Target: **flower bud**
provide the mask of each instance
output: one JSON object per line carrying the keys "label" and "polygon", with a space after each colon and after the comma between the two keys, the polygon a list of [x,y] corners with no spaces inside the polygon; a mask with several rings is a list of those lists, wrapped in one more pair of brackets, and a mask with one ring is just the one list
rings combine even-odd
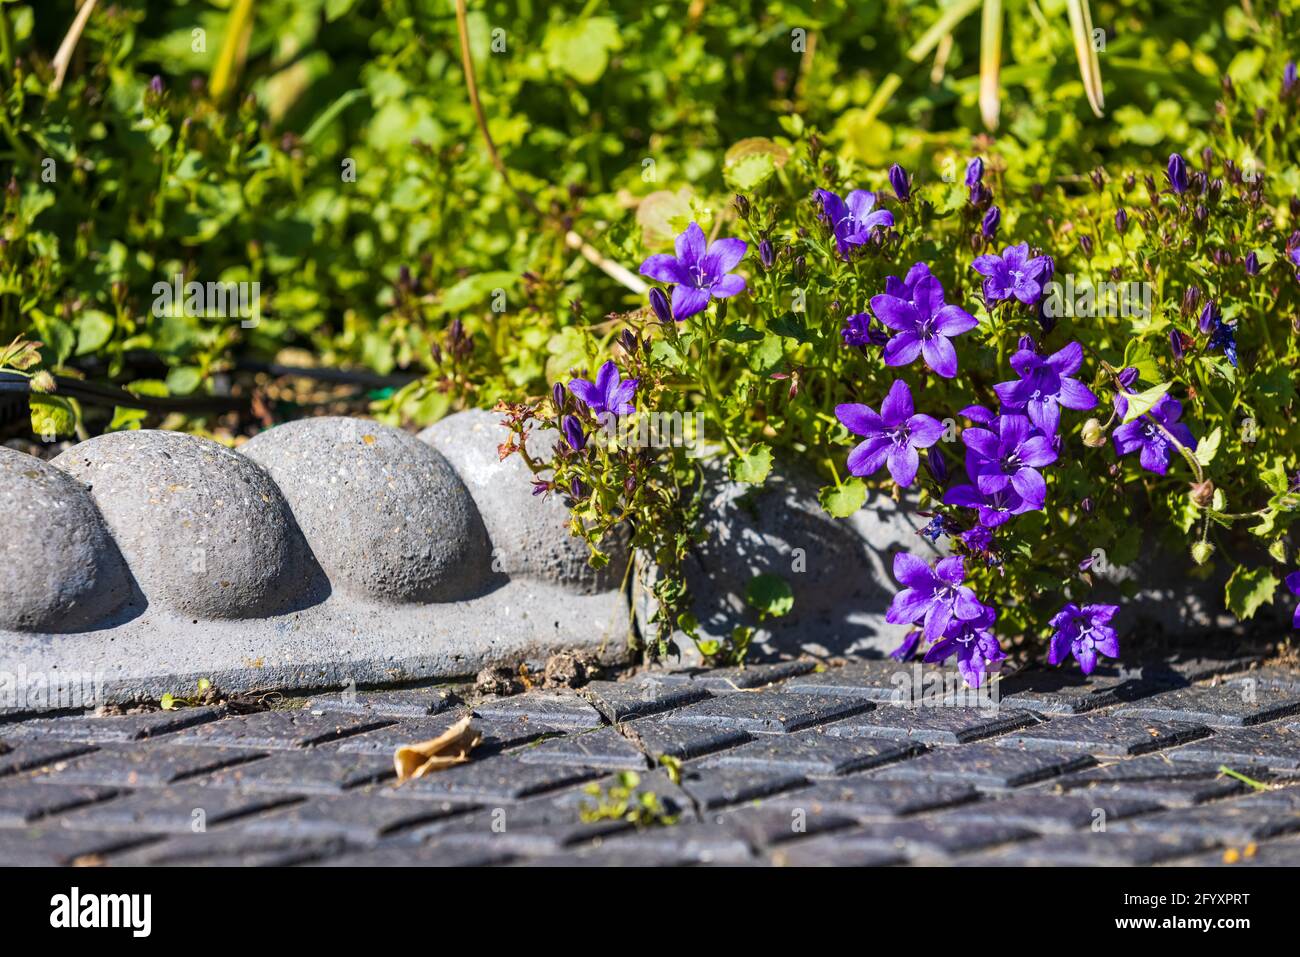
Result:
{"label": "flower bud", "polygon": [[1122,235],[1126,233],[1128,225],[1128,217],[1126,212],[1122,207],[1115,213],[1115,225],[1118,232]]}
{"label": "flower bud", "polygon": [[1169,157],[1166,172],[1167,179],[1171,190],[1176,194],[1181,194],[1187,190],[1189,184],[1185,160],[1179,153],[1172,153]]}
{"label": "flower bud", "polygon": [[984,216],[981,222],[981,232],[987,240],[993,240],[996,236],[1000,224],[1001,214],[999,207],[995,205],[990,207]]}
{"label": "flower bud", "polygon": [[57,389],[57,384],[52,374],[44,369],[32,375],[29,384],[31,391],[35,393],[45,394],[54,393]]}
{"label": "flower bud", "polygon": [[1096,418],[1090,418],[1084,422],[1082,429],[1082,440],[1086,446],[1096,448],[1104,446],[1106,442],[1106,437],[1100,421]]}
{"label": "flower bud", "polygon": [[905,169],[895,162],[889,169],[888,174],[889,181],[899,201],[908,202],[911,192],[911,180]]}
{"label": "flower bud", "polygon": [[552,388],[552,398],[553,404],[557,413],[564,411],[566,396],[565,389],[562,383],[556,382]]}
{"label": "flower bud", "polygon": [[649,291],[648,298],[653,311],[661,323],[666,325],[672,322],[671,311],[667,297],[660,288],[654,287]]}
{"label": "flower bud", "polygon": [[741,194],[736,194],[734,198],[734,204],[741,218],[746,220],[750,217],[751,205],[747,197]]}
{"label": "flower bud", "polygon": [[1189,494],[1193,503],[1199,507],[1204,508],[1209,506],[1213,501],[1215,489],[1212,480],[1207,479],[1201,482],[1191,484]]}
{"label": "flower bud", "polygon": [[1193,560],[1199,565],[1205,564],[1211,557],[1215,550],[1214,546],[1210,543],[1206,541],[1201,541],[1196,543],[1192,546],[1191,553]]}
{"label": "flower bud", "polygon": [[758,249],[760,261],[765,269],[770,270],[773,268],[776,257],[775,251],[771,240],[766,238],[760,241]]}
{"label": "flower bud", "polygon": [[1252,277],[1259,276],[1260,268],[1258,257],[1256,253],[1253,251],[1245,256],[1244,267],[1247,276]]}
{"label": "flower bud", "polygon": [[981,157],[975,157],[968,162],[965,173],[965,185],[971,189],[982,183],[984,171],[984,163]]}

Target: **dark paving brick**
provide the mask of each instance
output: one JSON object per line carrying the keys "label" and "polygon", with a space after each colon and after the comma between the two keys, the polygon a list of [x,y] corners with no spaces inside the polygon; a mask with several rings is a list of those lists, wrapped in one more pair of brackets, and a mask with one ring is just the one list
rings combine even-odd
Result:
{"label": "dark paving brick", "polygon": [[131,742],[172,733],[219,719],[227,713],[220,707],[196,707],[134,715],[67,717],[23,722],[13,727],[13,733],[47,739],[82,741],[92,743]]}
{"label": "dark paving brick", "polygon": [[535,745],[523,748],[516,752],[520,760],[528,763],[574,765],[611,770],[645,770],[649,765],[649,759],[626,737],[613,727],[607,727],[591,732],[578,732],[542,741]]}
{"label": "dark paving brick", "polygon": [[583,800],[559,801],[548,799],[536,799],[508,807],[486,808],[420,829],[419,836],[446,846],[465,845],[487,849],[492,848],[503,854],[546,854],[632,828],[631,822],[616,819],[582,820],[583,801],[594,809],[596,796],[584,796]]}
{"label": "dark paving brick", "polygon": [[884,846],[876,840],[857,840],[854,835],[840,831],[827,835],[798,841],[778,847],[770,855],[771,862],[777,866],[806,867],[867,867],[900,865],[907,862],[907,856],[899,849]]}
{"label": "dark paving brick", "polygon": [[1273,787],[1263,791],[1253,791],[1249,794],[1234,801],[1234,806],[1266,807],[1275,807],[1300,811],[1300,784],[1285,782],[1283,786]]}
{"label": "dark paving brick", "polygon": [[966,860],[962,863],[974,866],[1122,866],[1146,865],[1187,856],[1203,850],[1210,842],[1203,838],[1188,836],[1121,833],[1112,829],[1102,832],[1089,831],[1070,834],[1050,835]]}
{"label": "dark paving brick", "polygon": [[992,799],[964,805],[928,818],[941,822],[979,821],[1020,826],[1039,832],[1073,831],[1099,826],[1109,826],[1112,822],[1162,809],[1156,801],[1127,798],[1104,794],[1093,795],[1084,790],[1066,794],[1043,791],[1020,792],[1003,799]]}
{"label": "dark paving brick", "polygon": [[753,736],[740,729],[703,725],[681,724],[669,724],[658,716],[624,723],[619,729],[623,734],[639,746],[644,753],[655,758],[665,755],[683,760],[698,757],[750,741]]}
{"label": "dark paving brick", "polygon": [[72,784],[95,784],[126,787],[160,787],[224,768],[258,759],[263,753],[246,749],[194,747],[159,743],[133,745],[112,745],[66,762],[57,762],[41,779],[61,785]]}
{"label": "dark paving brick", "polygon": [[1090,676],[1085,676],[1075,670],[1030,670],[1003,678],[999,688],[1001,704],[1005,707],[1019,708],[1046,715],[1082,714],[1099,708],[1144,697],[1160,689],[1161,685],[1137,673],[1099,669]]}
{"label": "dark paving brick", "polygon": [[1241,727],[1300,713],[1300,691],[1278,686],[1229,682],[1216,686],[1201,686],[1170,690],[1124,707],[1125,712],[1159,719],[1192,721],[1215,727]]}
{"label": "dark paving brick", "polygon": [[930,687],[942,687],[946,684],[944,670],[930,666],[921,666],[920,672],[913,664],[902,664],[889,660],[852,663],[810,674],[785,682],[782,689],[794,693],[827,694],[864,699],[884,703],[909,704],[924,693],[927,680],[934,683]]}
{"label": "dark paving brick", "polygon": [[[1026,839],[1034,836],[1034,832],[1022,827],[994,822],[965,821],[953,824],[937,823],[924,818],[908,818],[895,821],[872,822],[847,831],[838,831],[824,839],[846,848],[875,849],[914,859],[943,859],[993,846]],[[812,842],[800,842],[796,847]]]}
{"label": "dark paving brick", "polygon": [[1169,757],[1175,761],[1190,761],[1225,764],[1235,769],[1244,766],[1291,770],[1300,770],[1300,729],[1295,726],[1272,725],[1259,728],[1248,728],[1220,731],[1212,737],[1169,752]]}
{"label": "dark paving brick", "polygon": [[849,738],[874,737],[896,740],[908,740],[926,744],[955,745],[1005,733],[1033,724],[1038,720],[1029,712],[1012,710],[996,712],[985,711],[975,708],[951,707],[907,707],[887,706],[828,725],[825,730],[828,735]]}
{"label": "dark paving brick", "polygon": [[376,729],[392,722],[387,719],[286,710],[264,712],[234,717],[197,727],[172,736],[168,743],[279,750],[299,749]]}
{"label": "dark paving brick", "polygon": [[1225,801],[1196,807],[1171,810],[1135,819],[1116,826],[1118,830],[1157,835],[1178,835],[1204,837],[1219,842],[1243,842],[1256,841],[1300,830],[1300,813],[1293,809],[1274,806],[1244,804],[1243,799]]}
{"label": "dark paving brick", "polygon": [[407,842],[397,842],[349,852],[322,860],[310,862],[308,866],[362,868],[367,867],[476,867],[503,864],[513,857],[503,848],[440,844],[436,843],[413,845]]}
{"label": "dark paving brick", "polygon": [[605,681],[593,681],[581,689],[581,694],[597,708],[607,721],[616,723],[661,712],[693,703],[710,697],[710,693],[700,682],[667,682],[651,676],[625,682]]}
{"label": "dark paving brick", "polygon": [[773,683],[812,672],[816,667],[816,663],[808,660],[754,664],[733,668],[699,669],[671,672],[653,672],[648,675],[666,683],[689,683],[717,694],[760,688]]}
{"label": "dark paving brick", "polygon": [[709,810],[728,805],[765,798],[807,783],[807,778],[797,771],[744,767],[704,767],[697,765],[682,769],[680,786],[702,809]]}
{"label": "dark paving brick", "polygon": [[1179,686],[1216,677],[1243,672],[1258,660],[1256,656],[1244,655],[1190,654],[1165,661],[1145,661],[1140,668],[1143,677],[1164,684]]}
{"label": "dark paving brick", "polygon": [[756,854],[748,839],[741,835],[721,829],[709,822],[690,821],[670,826],[652,827],[633,832],[605,837],[601,842],[601,850],[622,856],[644,854],[660,859],[671,856],[682,862],[705,864],[749,864],[755,862]]}
{"label": "dark paving brick", "polygon": [[119,793],[118,789],[88,785],[72,785],[65,787],[54,787],[44,783],[27,779],[11,779],[0,784],[0,827],[17,827],[31,823],[43,817],[108,799]]}
{"label": "dark paving brick", "polygon": [[1293,690],[1300,690],[1300,673],[1292,669],[1274,666],[1269,666],[1251,670],[1231,677],[1232,681],[1236,684],[1242,684],[1253,681],[1259,685],[1285,688]]}
{"label": "dark paving brick", "polygon": [[343,691],[314,697],[309,701],[309,710],[313,712],[338,713],[384,718],[417,718],[439,713],[454,705],[455,698],[449,690],[436,688],[418,688],[412,689]]}
{"label": "dark paving brick", "polygon": [[819,728],[787,735],[766,735],[704,761],[705,767],[727,767],[731,766],[777,770],[787,770],[815,777],[829,777],[880,765],[919,753],[921,746],[908,742],[895,742],[879,739],[854,739],[830,737]]}
{"label": "dark paving brick", "polygon": [[355,844],[371,844],[394,832],[425,824],[467,811],[466,806],[447,802],[410,802],[388,801],[369,791],[353,791],[345,794],[314,796],[303,802],[239,822],[240,829],[250,833],[268,834],[278,837],[339,837]]}
{"label": "dark paving brick", "polygon": [[599,771],[584,767],[526,763],[511,754],[480,761],[473,761],[415,779],[384,791],[384,797],[418,800],[437,799],[479,804],[508,803],[591,779],[600,775]]}
{"label": "dark paving brick", "polygon": [[1167,721],[1133,716],[1085,714],[1081,716],[1056,718],[1034,727],[1007,735],[998,740],[999,746],[1020,747],[1027,749],[1078,750],[1097,755],[1131,756],[1165,748],[1207,736],[1212,732],[1203,725],[1184,721]]}
{"label": "dark paving brick", "polygon": [[830,806],[859,818],[898,817],[958,805],[978,799],[980,793],[968,784],[881,780],[873,775],[856,775],[844,778],[818,782],[811,787],[785,794],[766,802],[778,807],[807,807]]}
{"label": "dark paving brick", "polygon": [[1300,839],[1286,838],[1256,844],[1255,842],[1224,848],[1177,862],[1182,865],[1196,867],[1300,867]]}
{"label": "dark paving brick", "polygon": [[745,840],[757,850],[827,832],[841,830],[858,826],[857,818],[839,808],[830,806],[808,807],[777,807],[765,804],[758,806],[748,806],[722,812],[708,812],[704,822],[732,833]]}
{"label": "dark paving brick", "polygon": [[463,712],[456,711],[440,715],[404,719],[377,729],[344,738],[336,742],[320,746],[325,750],[332,750],[342,753],[359,753],[392,756],[398,747],[437,738],[463,718]]}
{"label": "dark paving brick", "polygon": [[182,785],[174,787],[141,790],[60,815],[56,821],[65,827],[92,830],[126,830],[149,833],[191,833],[251,814],[277,807],[296,798],[283,795],[259,796],[216,790],[195,785]]}
{"label": "dark paving brick", "polygon": [[79,755],[88,754],[96,749],[93,745],[81,743],[40,740],[9,739],[0,742],[0,777],[50,765]]}
{"label": "dark paving brick", "polygon": [[488,700],[474,707],[474,713],[487,718],[524,719],[550,727],[571,730],[584,730],[601,726],[603,722],[600,714],[592,704],[574,692],[559,692],[534,691],[523,695]]}
{"label": "dark paving brick", "polygon": [[1168,755],[1158,753],[1115,762],[1069,774],[1053,782],[1056,787],[1067,791],[1085,787],[1106,788],[1113,796],[1155,800],[1162,804],[1175,807],[1193,805],[1244,792],[1246,785],[1220,773],[1218,765],[1171,761]]}
{"label": "dark paving brick", "polygon": [[797,694],[766,690],[731,694],[705,701],[671,713],[666,719],[670,724],[687,724],[729,727],[757,734],[788,733],[868,710],[873,705],[868,701],[828,695]]}
{"label": "dark paving brick", "polygon": [[234,829],[219,829],[210,832],[177,836],[121,854],[113,854],[108,861],[114,866],[165,866],[172,867],[195,866],[256,866],[275,867],[295,865],[323,859],[340,854],[350,848],[342,839],[301,837],[283,838],[261,833],[249,833]]}
{"label": "dark paving brick", "polygon": [[100,863],[103,855],[157,839],[153,836],[112,832],[83,832],[66,829],[53,822],[43,822],[20,828],[0,829],[0,866],[66,866],[74,863],[83,864]]}
{"label": "dark paving brick", "polygon": [[877,772],[881,778],[966,782],[982,788],[1010,788],[1028,784],[1091,765],[1096,762],[1091,756],[1072,752],[1039,750],[1031,751],[1003,748],[987,741],[955,748],[936,751]]}
{"label": "dark paving brick", "polygon": [[259,761],[227,769],[200,780],[205,787],[312,794],[330,794],[396,777],[392,757],[364,754],[346,754],[329,751],[303,752],[275,753]]}
{"label": "dark paving brick", "polygon": [[619,847],[613,844],[598,843],[588,848],[578,848],[539,856],[516,858],[511,866],[526,867],[678,867],[698,862],[684,852],[675,850],[653,851],[643,847],[631,848]]}

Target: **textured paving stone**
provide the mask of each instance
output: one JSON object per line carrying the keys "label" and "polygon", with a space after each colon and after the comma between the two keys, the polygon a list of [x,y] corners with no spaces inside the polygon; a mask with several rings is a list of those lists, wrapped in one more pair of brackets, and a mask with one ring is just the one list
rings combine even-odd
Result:
{"label": "textured paving stone", "polygon": [[30,740],[14,739],[0,740],[0,777],[52,764],[94,751],[94,745],[82,743],[51,741],[35,738]]}
{"label": "textured paving stone", "polygon": [[1037,719],[1030,712],[1009,710],[993,713],[975,708],[947,707],[890,707],[879,708],[826,726],[826,733],[831,736],[850,738],[882,738],[913,741],[926,744],[956,745],[1008,732],[1036,723]]}
{"label": "textured paving stone", "polygon": [[1031,751],[1003,748],[986,741],[957,748],[936,751],[877,772],[882,778],[966,782],[982,788],[1010,788],[1028,784],[1091,765],[1095,762],[1091,756],[1071,752],[1039,750]]}
{"label": "textured paving stone", "polygon": [[308,711],[269,711],[234,717],[218,722],[206,724],[172,736],[170,742],[187,744],[279,750],[299,749],[376,729],[390,722],[384,719],[332,714],[314,714]]}
{"label": "textured paving stone", "polygon": [[1021,792],[1002,799],[995,799],[966,804],[928,818],[937,822],[981,821],[1020,826],[1039,832],[1073,831],[1099,826],[1109,826],[1112,822],[1162,809],[1156,801],[1118,797],[1101,793],[1094,795],[1084,789],[1067,795],[1046,791]]}
{"label": "textured paving stone", "polygon": [[[346,738],[334,743],[320,746],[344,753],[364,753],[393,755],[397,747],[432,739],[440,735],[460,720],[464,714],[461,709],[434,716],[402,720],[382,728]],[[475,751],[476,758],[529,744],[545,738],[569,733],[566,729],[537,722],[527,718],[476,717],[473,725],[483,737]]]}
{"label": "textured paving stone", "polygon": [[924,665],[920,673],[922,680],[918,682],[916,666],[886,660],[853,663],[802,676],[783,683],[783,689],[795,693],[840,695],[884,703],[906,704],[915,700],[924,689],[926,679],[937,676],[936,680],[942,681],[943,670]]}
{"label": "textured paving stone", "polygon": [[298,836],[343,838],[354,844],[372,844],[393,833],[466,812],[466,806],[445,802],[404,802],[380,800],[373,792],[363,790],[336,795],[320,795],[238,823],[240,828],[248,833],[267,834],[281,838]]}
{"label": "textured paving stone", "polygon": [[1300,770],[1300,729],[1295,726],[1272,725],[1264,727],[1220,731],[1210,738],[1171,751],[1169,757],[1175,761],[1190,761],[1225,764],[1234,768],[1245,766],[1292,770]]}
{"label": "textured paving stone", "polygon": [[789,733],[867,710],[873,706],[867,701],[827,695],[796,694],[777,691],[755,691],[721,696],[671,713],[667,719],[669,723],[729,727],[757,734]]}
{"label": "textured paving stone", "polygon": [[[866,850],[873,849],[913,859],[945,859],[953,856],[1032,837],[1035,833],[1025,828],[993,822],[978,822],[964,821],[958,824],[938,823],[922,818],[872,822],[852,830],[840,831],[823,839],[847,848],[857,847]],[[802,848],[808,841],[795,846]]]}
{"label": "textured paving stone", "polygon": [[650,675],[662,681],[676,683],[690,683],[714,693],[723,694],[734,691],[760,688],[779,681],[812,672],[816,666],[815,662],[808,660],[790,661],[747,665],[743,667],[708,669],[691,669],[675,672],[651,672]]}
{"label": "textured paving stone", "polygon": [[747,767],[695,767],[683,768],[680,786],[701,808],[707,810],[771,796],[807,783],[806,777],[801,773],[785,769],[766,769]]}
{"label": "textured paving stone", "polygon": [[1034,727],[1004,736],[996,742],[1002,746],[1052,750],[1075,749],[1097,755],[1136,755],[1173,746],[1207,736],[1212,732],[1203,725],[1184,721],[1164,721],[1139,717],[1087,714],[1080,716],[1057,718]]}
{"label": "textured paving stone", "polygon": [[1057,787],[1067,791],[1084,787],[1104,787],[1115,796],[1154,800],[1169,806],[1189,806],[1244,792],[1246,785],[1220,773],[1218,765],[1188,762],[1173,762],[1168,754],[1158,753],[1115,762],[1065,775],[1052,783]]}
{"label": "textured paving stone", "polygon": [[606,837],[601,842],[602,850],[622,856],[641,854],[653,855],[660,859],[671,856],[682,862],[705,864],[749,864],[755,861],[757,854],[747,838],[736,833],[721,829],[711,823],[698,821],[658,827]]}
{"label": "textured paving stone", "polygon": [[253,761],[263,756],[262,752],[245,749],[194,747],[175,744],[148,743],[137,745],[113,745],[69,761],[56,763],[42,779],[59,784],[95,784],[128,787],[161,787],[234,765]]}
{"label": "textured paving stone", "polygon": [[593,681],[580,690],[582,695],[595,706],[608,722],[615,723],[654,714],[693,703],[710,697],[710,693],[701,682],[669,682],[651,676],[625,682],[609,681]]}
{"label": "textured paving stone", "polygon": [[600,714],[592,704],[575,693],[535,691],[527,694],[485,701],[474,708],[474,713],[486,718],[525,719],[554,728],[561,728],[569,730],[583,730],[601,726],[603,722]]}
{"label": "textured paving stone", "polygon": [[484,804],[510,802],[592,779],[600,775],[600,771],[584,767],[526,763],[511,754],[484,761],[474,761],[406,782],[383,792],[385,797],[418,800],[432,799]]}
{"label": "textured paving stone", "polygon": [[349,848],[342,839],[301,837],[281,838],[262,833],[250,833],[234,829],[217,829],[210,832],[169,837],[165,840],[110,857],[109,862],[114,866],[159,866],[176,867],[199,866],[243,867],[252,866],[277,867],[295,865],[336,856]]}
{"label": "textured paving stone", "polygon": [[1210,842],[1203,838],[1188,836],[1119,833],[1110,830],[1103,832],[1087,832],[1047,836],[963,861],[969,866],[1125,866],[1153,864],[1190,855],[1205,849]]}
{"label": "textured paving stone", "polygon": [[611,770],[643,770],[649,766],[649,758],[631,741],[615,728],[607,727],[596,731],[576,733],[542,741],[536,745],[523,748],[516,752],[520,760],[528,763],[574,765]]}
{"label": "textured paving stone", "polygon": [[833,738],[816,728],[788,735],[764,735],[758,739],[705,760],[705,767],[741,767],[791,771],[815,777],[835,776],[891,762],[919,753],[921,746],[907,742],[898,743],[885,740]]}
{"label": "textured paving stone", "polygon": [[[512,855],[551,853],[631,828],[632,824],[624,820],[583,821],[581,814],[581,801],[530,800],[510,807],[486,808],[420,829],[419,836],[446,846],[465,845]],[[594,808],[597,798],[588,796],[584,799]]]}
{"label": "textured paving stone", "polygon": [[1203,686],[1171,690],[1126,706],[1124,711],[1158,719],[1192,721],[1215,727],[1241,727],[1300,713],[1300,691],[1277,686],[1228,682],[1215,686]]}
{"label": "textured paving stone", "polygon": [[1300,867],[1300,839],[1284,838],[1257,844],[1253,841],[1243,845],[1224,848],[1176,862],[1182,865],[1194,867]]}
{"label": "textured paving stone", "polygon": [[1084,676],[1076,671],[1064,670],[1030,670],[1007,677],[1000,684],[1000,700],[1003,707],[1019,708],[1046,715],[1080,714],[1123,701],[1143,697],[1160,686],[1146,678],[1119,671],[1107,671],[1100,668],[1090,676]]}
{"label": "textured paving stone", "polygon": [[100,863],[103,855],[155,840],[156,836],[115,832],[77,831],[66,829],[54,822],[45,822],[24,827],[0,829],[0,866],[65,866],[75,863],[85,864]]}
{"label": "textured paving stone", "polygon": [[309,862],[309,866],[362,868],[367,867],[476,867],[503,864],[513,857],[504,848],[432,843],[416,845],[401,842],[348,852],[321,860]]}
{"label": "textured paving stone", "polygon": [[1300,830],[1300,814],[1294,809],[1272,806],[1242,804],[1243,799],[1218,802],[1197,807],[1171,810],[1125,822],[1116,829],[1142,834],[1197,836],[1221,842],[1244,842],[1256,841]]}
{"label": "textured paving stone", "polygon": [[348,714],[383,718],[416,718],[439,713],[452,706],[454,699],[448,689],[426,688],[384,690],[379,691],[365,690],[346,691],[312,697],[308,707],[312,712]]}
{"label": "textured paving stone", "polygon": [[55,787],[36,781],[21,779],[11,779],[0,784],[0,827],[18,827],[28,824],[48,815],[52,815],[108,799],[119,793],[117,789],[87,785],[72,785],[65,787]]}
{"label": "textured paving stone", "polygon": [[743,838],[754,848],[763,849],[791,841],[804,840],[813,835],[855,827],[859,823],[854,816],[837,807],[828,806],[783,808],[763,804],[758,806],[748,806],[722,812],[709,812],[705,817],[705,823],[722,828]]}
{"label": "textured paving stone", "polygon": [[392,758],[365,754],[344,754],[336,752],[321,751],[304,753],[276,753],[250,764],[229,768],[202,779],[200,783],[209,788],[238,788],[248,790],[319,794],[335,793],[396,777]]}
{"label": "textured paving stone", "polygon": [[50,739],[81,741],[93,743],[130,742],[172,733],[221,718],[227,712],[221,707],[196,707],[134,715],[70,717],[28,721],[15,726],[13,730],[20,735]]}
{"label": "textured paving stone", "polygon": [[532,857],[515,858],[511,866],[524,867],[679,867],[699,862],[682,852],[674,850],[654,851],[643,848],[625,848],[610,844],[598,843],[589,848],[580,848]]}
{"label": "textured paving stone", "polygon": [[286,795],[254,795],[216,790],[195,785],[180,785],[175,787],[141,790],[59,815],[56,821],[64,827],[92,830],[126,830],[149,833],[190,833],[225,823],[243,816],[274,808],[297,799]]}
{"label": "textured paving stone", "polygon": [[702,756],[749,741],[753,736],[740,729],[705,725],[683,724],[669,724],[658,716],[624,723],[620,728],[621,733],[636,743],[645,754],[655,757],[665,755],[683,760]]}
{"label": "textured paving stone", "polygon": [[899,865],[907,862],[907,856],[899,849],[883,846],[876,840],[859,840],[853,835],[841,831],[828,835],[795,842],[776,848],[771,854],[771,862],[776,866],[809,867],[866,867]]}
{"label": "textured paving stone", "polygon": [[881,780],[874,776],[861,774],[838,779],[818,782],[812,786],[770,799],[767,803],[779,807],[807,807],[830,806],[859,818],[898,817],[959,805],[979,798],[979,793],[968,784]]}

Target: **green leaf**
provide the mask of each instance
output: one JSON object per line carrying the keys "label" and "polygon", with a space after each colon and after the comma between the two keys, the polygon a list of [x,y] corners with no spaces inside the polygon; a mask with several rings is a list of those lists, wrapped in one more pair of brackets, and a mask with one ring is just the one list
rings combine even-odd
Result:
{"label": "green leaf", "polygon": [[865,484],[859,478],[850,478],[840,486],[828,485],[820,490],[819,501],[825,511],[837,518],[848,517],[860,509],[865,502],[867,491]]}
{"label": "green leaf", "polygon": [[114,319],[100,310],[88,310],[82,314],[79,324],[76,355],[81,356],[92,353],[102,348],[110,340],[114,327]]}
{"label": "green leaf", "polygon": [[1127,393],[1125,397],[1127,402],[1127,409],[1123,422],[1128,423],[1147,413],[1168,391],[1170,387],[1170,383],[1162,383],[1139,393]]}
{"label": "green leaf", "polygon": [[1222,437],[1222,431],[1220,427],[1215,427],[1210,434],[1204,437],[1198,444],[1194,454],[1198,463],[1207,467],[1211,464],[1219,449]]}
{"label": "green leaf", "polygon": [[774,175],[776,167],[771,157],[763,154],[755,154],[746,157],[725,170],[724,178],[729,188],[737,192],[744,193],[752,192],[764,184]]}
{"label": "green leaf", "polygon": [[1225,599],[1228,609],[1242,621],[1250,619],[1262,605],[1272,602],[1279,581],[1268,567],[1258,567],[1252,568],[1242,565],[1236,568],[1226,584]]}
{"label": "green leaf", "polygon": [[745,599],[749,605],[759,611],[763,617],[779,617],[789,613],[793,606],[794,600],[792,588],[785,579],[777,575],[764,573],[754,577],[747,585]]}
{"label": "green leaf", "polygon": [[39,436],[67,437],[74,434],[77,418],[74,408],[68,400],[59,396],[30,394],[29,399],[32,432]]}
{"label": "green leaf", "polygon": [[166,383],[169,393],[173,395],[187,395],[194,392],[202,382],[202,374],[198,368],[191,366],[180,366],[170,370],[167,376]]}
{"label": "green leaf", "polygon": [[753,484],[762,484],[770,473],[773,461],[772,450],[765,444],[761,443],[753,446],[745,452],[734,457],[730,463],[730,474],[732,479],[739,482]]}
{"label": "green leaf", "polygon": [[610,53],[622,47],[622,40],[616,21],[606,17],[593,17],[575,22],[557,22],[548,28],[543,44],[548,63],[552,69],[566,73],[581,84],[592,84],[602,76],[607,67]]}
{"label": "green leaf", "polygon": [[177,706],[175,698],[171,693],[164,693],[161,698],[159,703],[161,709],[166,711],[175,710]]}

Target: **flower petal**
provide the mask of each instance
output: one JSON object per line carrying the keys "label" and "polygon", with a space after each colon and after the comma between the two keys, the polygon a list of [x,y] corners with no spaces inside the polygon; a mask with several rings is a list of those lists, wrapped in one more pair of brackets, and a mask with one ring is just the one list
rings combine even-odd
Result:
{"label": "flower petal", "polygon": [[943,438],[946,430],[942,422],[928,415],[922,414],[917,414],[910,417],[907,422],[910,433],[910,443],[917,448],[928,448]]}
{"label": "flower petal", "polygon": [[921,321],[921,317],[916,308],[909,301],[889,295],[879,295],[871,298],[871,308],[876,317],[887,327],[900,332],[914,332]]}
{"label": "flower petal", "polygon": [[1047,358],[1047,364],[1051,366],[1058,375],[1065,376],[1073,374],[1081,367],[1083,358],[1083,350],[1081,344],[1075,340]]}
{"label": "flower petal", "polygon": [[735,238],[720,238],[711,243],[703,259],[707,269],[716,270],[715,276],[732,271],[744,257],[747,251],[748,245],[745,241]]}
{"label": "flower petal", "polygon": [[934,329],[943,336],[955,336],[978,326],[978,320],[965,310],[955,305],[945,305],[937,311],[934,317]]}
{"label": "flower petal", "polygon": [[881,413],[881,418],[887,427],[894,427],[906,421],[914,412],[912,395],[906,383],[900,379],[896,379],[892,384],[882,404]]}
{"label": "flower petal", "polygon": [[897,552],[894,557],[892,568],[894,577],[899,583],[912,588],[926,590],[928,594],[933,590],[935,579],[934,572],[924,560],[908,552]]}
{"label": "flower petal", "polygon": [[885,364],[889,366],[897,366],[911,364],[922,351],[921,339],[911,332],[900,332],[894,336],[886,343],[883,354]]}
{"label": "flower petal", "polygon": [[876,436],[859,443],[849,455],[846,463],[848,471],[853,475],[861,477],[873,474],[881,468],[889,457],[894,446],[889,439],[882,436]]}
{"label": "flower petal", "polygon": [[710,298],[709,290],[693,288],[680,284],[673,287],[672,302],[672,313],[675,320],[682,320],[697,314],[707,308]]}
{"label": "flower petal", "polygon": [[888,466],[891,476],[899,486],[905,488],[910,487],[916,476],[919,465],[919,455],[916,449],[909,444],[901,447],[895,446],[888,453]]}
{"label": "flower petal", "polygon": [[921,348],[926,364],[936,373],[945,378],[954,378],[958,370],[958,365],[956,352],[951,342],[941,335],[922,341]]}
{"label": "flower petal", "polygon": [[667,254],[657,254],[649,257],[643,262],[640,268],[640,274],[661,282],[677,284],[687,282],[689,278],[686,271],[675,257]]}
{"label": "flower petal", "polygon": [[861,436],[871,436],[876,435],[883,431],[883,424],[880,416],[873,409],[863,404],[848,403],[837,405],[835,409],[836,417],[849,431]]}
{"label": "flower petal", "polygon": [[697,265],[706,253],[706,239],[702,228],[695,222],[691,222],[684,232],[676,236],[675,247],[677,257],[681,264],[686,267]]}

